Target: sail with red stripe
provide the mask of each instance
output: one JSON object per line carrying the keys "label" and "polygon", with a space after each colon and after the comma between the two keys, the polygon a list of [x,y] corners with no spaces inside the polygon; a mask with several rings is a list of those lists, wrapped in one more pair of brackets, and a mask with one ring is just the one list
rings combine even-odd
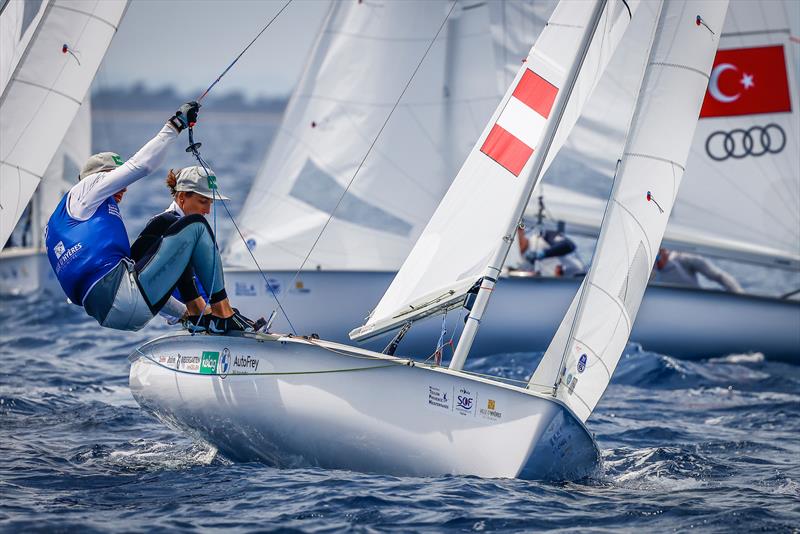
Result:
{"label": "sail with red stripe", "polygon": [[[350,337],[357,340],[366,339],[397,327],[403,323],[461,306],[466,293],[481,279],[499,249],[517,205],[527,196],[565,140],[602,73],[640,2],[615,0],[583,2],[560,2],[465,161],[452,184],[391,285],[364,326],[351,332]],[[578,60],[583,65],[565,97],[567,102],[558,117],[551,112],[572,67]],[[557,130],[542,153],[545,158],[541,171],[533,173],[533,162],[544,133],[551,123]],[[587,34],[590,40],[584,50]]]}

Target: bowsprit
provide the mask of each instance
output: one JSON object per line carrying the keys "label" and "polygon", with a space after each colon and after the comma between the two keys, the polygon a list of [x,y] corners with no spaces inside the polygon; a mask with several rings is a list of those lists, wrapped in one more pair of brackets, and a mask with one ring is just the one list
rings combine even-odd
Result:
{"label": "bowsprit", "polygon": [[741,159],[749,156],[758,157],[769,153],[776,154],[782,151],[786,144],[786,134],[780,126],[774,123],[763,126],[754,126],[748,129],[736,129],[726,132],[721,130],[713,132],[707,139],[705,147],[709,157],[716,161],[723,161],[730,158]]}

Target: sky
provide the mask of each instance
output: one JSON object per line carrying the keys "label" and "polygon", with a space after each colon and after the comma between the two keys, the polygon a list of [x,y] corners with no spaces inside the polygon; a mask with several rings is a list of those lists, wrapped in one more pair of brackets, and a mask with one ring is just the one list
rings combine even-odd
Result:
{"label": "sky", "polygon": [[[287,0],[132,0],[109,49],[95,81],[94,90],[131,85],[141,81],[151,89],[172,85],[180,92],[199,93],[211,84],[280,9]],[[214,90],[218,94],[240,91],[251,97],[288,95],[299,77],[329,5],[328,0],[294,0],[219,83]]]}

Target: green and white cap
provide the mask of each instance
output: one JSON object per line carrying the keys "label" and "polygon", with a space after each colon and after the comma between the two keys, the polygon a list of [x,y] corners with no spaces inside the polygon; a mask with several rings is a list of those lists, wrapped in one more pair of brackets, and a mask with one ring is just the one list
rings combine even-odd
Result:
{"label": "green and white cap", "polygon": [[208,169],[208,174],[202,166],[192,166],[184,168],[178,173],[176,182],[175,191],[193,192],[210,199],[229,200],[229,198],[219,193],[216,182],[216,177],[212,169]]}
{"label": "green and white cap", "polygon": [[110,171],[122,165],[124,161],[117,153],[111,152],[102,152],[93,155],[88,159],[81,171],[78,179],[81,180],[88,176],[99,172]]}

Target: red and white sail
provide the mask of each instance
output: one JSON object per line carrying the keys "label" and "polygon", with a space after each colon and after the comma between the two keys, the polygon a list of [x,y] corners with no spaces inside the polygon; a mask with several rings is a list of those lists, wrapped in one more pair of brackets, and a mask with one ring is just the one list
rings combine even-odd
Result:
{"label": "red and white sail", "polygon": [[465,294],[483,275],[497,251],[518,203],[531,192],[529,180],[538,181],[544,170],[531,177],[531,162],[547,123],[557,121],[555,138],[546,153],[545,168],[558,151],[578,117],[586,100],[595,86],[638,5],[634,2],[611,1],[603,6],[597,32],[592,33],[581,70],[569,92],[566,108],[560,117],[551,116],[549,110],[575,62],[598,2],[560,2],[517,75],[395,279],[364,326],[350,333],[351,339],[366,339],[404,323],[461,304]]}

